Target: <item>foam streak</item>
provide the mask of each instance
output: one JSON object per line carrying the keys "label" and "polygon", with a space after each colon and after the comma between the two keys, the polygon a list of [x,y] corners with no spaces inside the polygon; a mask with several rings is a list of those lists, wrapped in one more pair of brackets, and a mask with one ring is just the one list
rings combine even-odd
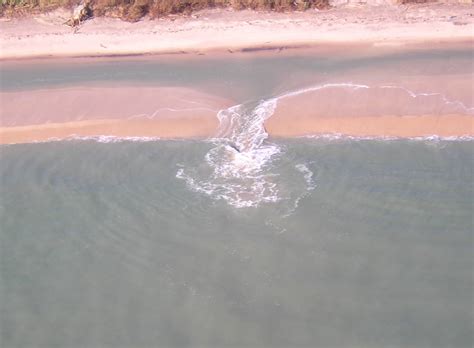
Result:
{"label": "foam streak", "polygon": [[[403,91],[413,98],[434,97],[439,97],[444,103],[461,109],[465,112],[472,112],[474,108],[467,106],[459,101],[448,99],[443,93],[429,92],[417,93],[404,87],[391,85],[371,86],[364,84],[346,82],[344,83],[330,83],[312,86],[278,95],[278,96],[256,102],[236,105],[218,112],[219,127],[216,138],[212,140],[215,145],[205,156],[206,163],[211,170],[209,174],[197,170],[180,168],[177,173],[177,178],[184,180],[190,189],[206,194],[216,200],[222,199],[234,207],[253,207],[268,202],[277,202],[284,199],[293,199],[293,211],[297,208],[300,200],[316,188],[313,178],[313,172],[304,164],[295,165],[295,169],[306,183],[304,192],[299,194],[288,194],[284,198],[280,192],[277,168],[275,162],[283,150],[280,146],[267,141],[268,135],[264,127],[265,121],[273,115],[279,100],[329,88],[341,88],[353,90],[382,88],[383,89],[398,89]],[[316,136],[327,139],[344,139],[357,140],[357,137],[348,137],[338,134]]]}

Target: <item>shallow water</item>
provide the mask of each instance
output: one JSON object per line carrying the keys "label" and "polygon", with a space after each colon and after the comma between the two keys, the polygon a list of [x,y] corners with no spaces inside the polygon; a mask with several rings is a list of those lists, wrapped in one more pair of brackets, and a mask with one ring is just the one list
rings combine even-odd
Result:
{"label": "shallow water", "polygon": [[2,66],[2,87],[4,91],[112,81],[195,86],[230,97],[240,103],[219,113],[220,131],[214,139],[177,141],[147,139],[119,140],[111,137],[0,146],[0,229],[0,342],[2,347],[275,347],[469,347],[473,345],[472,311],[473,275],[473,139],[356,139],[334,136],[285,140],[268,138],[263,123],[280,99],[310,89],[343,88],[356,105],[365,99],[359,94],[374,89],[394,90],[413,101],[409,111],[447,113],[456,112],[473,113],[471,92],[457,94],[448,85],[430,86],[430,90],[409,89],[415,76],[472,75],[472,51],[432,51],[423,53],[367,58],[293,57],[219,61],[201,60],[195,64],[131,61],[70,66],[40,65],[21,70]]}
{"label": "shallow water", "polygon": [[100,83],[133,83],[172,86],[185,86],[208,90],[213,93],[232,98],[239,102],[278,95],[299,88],[327,82],[358,82],[384,80],[397,80],[401,76],[408,78],[423,76],[437,76],[446,74],[457,75],[473,74],[472,66],[474,50],[467,44],[464,48],[448,49],[444,48],[416,50],[396,53],[361,54],[361,52],[343,54],[339,51],[335,53],[308,52],[297,50],[260,56],[248,55],[228,55],[224,57],[202,56],[177,57],[167,56],[136,57],[108,59],[61,59],[26,62],[0,62],[1,79],[0,84],[1,90],[8,91]]}

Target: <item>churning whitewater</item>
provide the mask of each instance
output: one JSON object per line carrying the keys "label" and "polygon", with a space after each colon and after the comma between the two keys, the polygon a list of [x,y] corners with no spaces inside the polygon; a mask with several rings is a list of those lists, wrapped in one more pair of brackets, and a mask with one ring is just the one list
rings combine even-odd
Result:
{"label": "churning whitewater", "polygon": [[340,88],[352,91],[371,89],[392,89],[401,91],[411,98],[416,98],[423,102],[422,98],[435,98],[449,111],[474,113],[474,107],[466,105],[459,101],[448,99],[444,94],[433,92],[415,92],[404,87],[392,85],[370,86],[365,84],[349,83],[328,83],[288,92],[268,99],[236,105],[218,112],[217,117],[219,121],[217,136],[210,141],[215,145],[205,156],[206,168],[179,168],[176,177],[184,180],[191,190],[209,195],[212,199],[219,200],[223,199],[232,206],[240,208],[245,207],[254,207],[264,203],[272,203],[284,200],[292,201],[292,205],[296,207],[300,199],[316,188],[313,173],[305,163],[298,163],[294,165],[295,179],[304,182],[304,187],[301,192],[285,192],[284,183],[279,182],[278,162],[284,151],[284,147],[268,141],[268,134],[265,129],[264,124],[267,119],[273,115],[279,100],[310,92],[333,88]]}
{"label": "churning whitewater", "polygon": [[185,171],[184,167],[178,170],[177,177],[185,180],[188,186],[195,191],[206,193],[214,199],[224,199],[231,205],[237,207],[247,207],[256,206],[265,202],[276,202],[280,200],[278,186],[278,176],[272,165],[282,151],[281,147],[265,140],[269,137],[264,128],[264,121],[272,115],[276,106],[277,99],[271,99],[256,103],[240,104],[220,111],[217,116],[220,123],[217,137],[211,141],[216,145],[205,156],[206,162],[211,169],[211,173],[201,179],[203,173],[198,173],[197,169]]}

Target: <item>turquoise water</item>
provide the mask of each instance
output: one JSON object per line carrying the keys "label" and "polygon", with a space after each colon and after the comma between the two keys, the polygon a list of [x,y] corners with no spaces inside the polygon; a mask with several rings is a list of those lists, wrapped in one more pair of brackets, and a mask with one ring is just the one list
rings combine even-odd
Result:
{"label": "turquoise water", "polygon": [[[474,141],[463,139],[376,140],[333,137],[286,139],[268,139],[262,121],[270,116],[276,99],[259,99],[263,96],[277,97],[287,91],[280,82],[287,78],[298,88],[308,87],[305,68],[315,73],[337,63],[305,57],[303,67],[291,59],[269,66],[258,60],[241,64],[242,79],[231,80],[240,66],[220,62],[224,77],[216,73],[208,87],[237,85],[230,92],[246,101],[251,94],[255,100],[220,112],[221,136],[211,140],[128,141],[106,138],[1,146],[0,259],[0,342],[2,347],[407,347],[471,347],[473,343],[473,197]],[[385,57],[378,73],[383,79],[411,62],[413,76],[444,65],[453,74],[471,73],[465,55],[433,53],[427,56],[412,55]],[[16,78],[4,67],[3,90],[53,86],[59,69],[44,70],[45,65]],[[94,80],[92,71],[104,68],[92,65],[62,71],[62,83],[73,84]],[[338,83],[347,70],[348,58],[344,67],[335,68]],[[142,81],[129,66],[127,81]],[[277,69],[286,66],[293,74],[280,76]],[[267,71],[264,83],[260,74],[253,75],[247,70]],[[367,58],[366,63],[353,63],[356,70],[375,61]],[[27,78],[28,74],[40,76],[43,85]],[[469,101],[463,100],[464,109],[473,108]],[[135,61],[136,70],[148,68]],[[348,90],[365,89],[352,84]],[[426,102],[422,94],[412,97]],[[326,74],[321,80],[332,81]]]}

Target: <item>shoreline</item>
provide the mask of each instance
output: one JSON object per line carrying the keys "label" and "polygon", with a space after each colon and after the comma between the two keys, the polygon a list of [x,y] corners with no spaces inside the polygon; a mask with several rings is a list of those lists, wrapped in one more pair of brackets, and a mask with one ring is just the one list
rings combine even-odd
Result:
{"label": "shoreline", "polygon": [[[17,127],[0,127],[0,146],[7,145],[28,144],[78,140],[90,140],[103,143],[129,141],[144,142],[166,140],[210,140],[215,139],[215,126],[212,122],[203,124],[195,119],[181,120],[175,120],[168,122],[156,121],[146,122],[140,121],[136,122],[107,120],[76,122]],[[336,140],[421,140],[474,141],[473,117],[468,115],[450,115],[441,117],[437,116],[386,116],[353,118],[341,120],[335,127],[332,123],[323,122],[317,127],[313,127],[300,132],[293,129],[283,131],[279,128],[267,130],[270,139],[299,139],[297,138]],[[395,125],[391,132],[383,132],[379,129]],[[370,127],[361,126],[361,122],[371,123]],[[454,127],[449,127],[454,122],[458,124]],[[196,130],[197,124],[201,124],[200,128]],[[471,129],[468,131],[460,131],[460,129]],[[137,129],[138,133],[132,131]]]}
{"label": "shoreline", "polygon": [[0,49],[0,65],[7,67],[26,65],[38,65],[52,63],[65,64],[91,62],[113,62],[130,60],[147,62],[159,59],[166,61],[188,61],[198,59],[214,60],[232,58],[240,60],[271,57],[289,57],[309,55],[321,56],[345,54],[349,52],[358,58],[383,56],[409,52],[414,53],[435,50],[439,48],[457,50],[463,50],[467,47],[474,47],[474,35],[470,37],[454,37],[443,40],[421,41],[417,40],[382,44],[370,41],[364,42],[336,42],[332,41],[315,43],[307,43],[299,45],[284,45],[278,44],[274,45],[246,46],[231,49],[224,47],[201,50],[190,50],[146,52],[126,53],[79,55],[59,55],[25,56],[2,58]]}
{"label": "shoreline", "polygon": [[[87,21],[75,31],[61,23],[61,13],[56,12],[31,18],[0,21],[0,64],[20,68],[51,62],[59,65],[63,63],[107,61],[116,59],[151,60],[157,55],[164,60],[187,62],[191,58],[208,60],[225,58],[252,59],[259,57],[295,56],[306,54],[334,57],[345,55],[361,58],[435,49],[439,47],[451,49],[474,47],[474,7],[460,4],[423,4],[425,5],[335,8],[329,10],[286,13],[266,13],[251,11],[208,10],[197,12],[190,18],[185,17],[129,23],[109,18],[98,18]],[[219,124],[217,112],[238,104],[238,100],[213,88],[193,87],[142,86],[138,84],[112,88],[92,85],[11,91],[7,88],[0,92],[0,144],[25,143],[75,137],[159,138],[163,139],[210,138],[216,135]],[[382,86],[376,94],[363,95],[364,91],[377,87],[361,86],[357,103],[350,102],[348,93],[328,89],[317,94],[292,92],[280,100],[274,114],[264,123],[270,137],[291,137],[339,134],[349,137],[399,138],[438,137],[474,137],[474,117],[470,91],[473,74],[449,76],[449,86],[443,82],[449,71],[438,76],[404,76],[405,88]],[[415,113],[398,106],[410,105],[418,96],[427,97],[439,98],[430,102],[434,109],[414,108]],[[429,90],[422,86],[439,85],[437,93],[425,94],[412,92]],[[394,100],[398,102],[385,104],[379,100]],[[366,79],[363,71],[356,76]],[[391,80],[395,83],[399,79],[395,75]],[[464,110],[456,109],[456,105],[464,106]]]}
{"label": "shoreline", "polygon": [[443,43],[474,43],[474,11],[472,5],[454,4],[423,4],[407,6],[387,6],[339,7],[326,10],[309,10],[305,12],[275,13],[244,10],[236,11],[220,9],[198,11],[190,17],[177,17],[154,20],[145,19],[135,23],[131,23],[111,18],[94,18],[83,23],[80,27],[73,29],[63,24],[69,12],[61,10],[26,18],[0,21],[0,61],[62,57],[132,57],[162,54],[179,56],[214,54],[253,53],[334,45],[338,46],[363,45],[380,48],[395,49],[418,44],[429,45]]}
{"label": "shoreline", "polygon": [[[401,116],[388,115],[327,118],[318,117],[295,123],[290,114],[280,115],[276,114],[269,118],[265,123],[265,128],[270,138],[327,137],[335,136],[344,138],[377,139],[422,139],[434,137],[444,139],[474,139],[474,116],[464,114],[442,115],[435,116],[431,115]],[[212,139],[217,136],[219,124],[217,118],[207,115],[201,117],[180,115],[180,117],[163,117],[152,119],[139,118],[135,119],[102,119],[75,121],[6,127],[0,127],[0,144],[7,144],[30,143],[64,140],[79,138],[93,139],[108,138],[119,140],[132,139],[136,140],[197,139]]]}
{"label": "shoreline", "polygon": [[[29,143],[41,141],[69,139],[73,137],[85,138],[114,137],[118,139],[136,138],[171,139],[208,139],[217,136],[219,129],[218,111],[237,105],[235,100],[189,88],[138,85],[114,87],[98,85],[5,92],[0,92],[1,107],[0,112],[0,144]],[[327,87],[308,88],[291,92],[276,98],[276,106],[270,117],[263,124],[270,137],[283,138],[337,134],[349,137],[373,138],[464,137],[474,137],[474,108],[466,105],[457,100],[448,100],[444,94],[427,95],[419,94],[419,98],[432,98],[428,108],[412,112],[418,102],[410,90],[403,88],[384,88],[345,84],[328,84]],[[470,79],[452,77],[450,91],[455,92],[452,87],[458,85],[458,95],[468,87]],[[414,88],[436,82],[435,77],[424,81],[419,77]]]}

